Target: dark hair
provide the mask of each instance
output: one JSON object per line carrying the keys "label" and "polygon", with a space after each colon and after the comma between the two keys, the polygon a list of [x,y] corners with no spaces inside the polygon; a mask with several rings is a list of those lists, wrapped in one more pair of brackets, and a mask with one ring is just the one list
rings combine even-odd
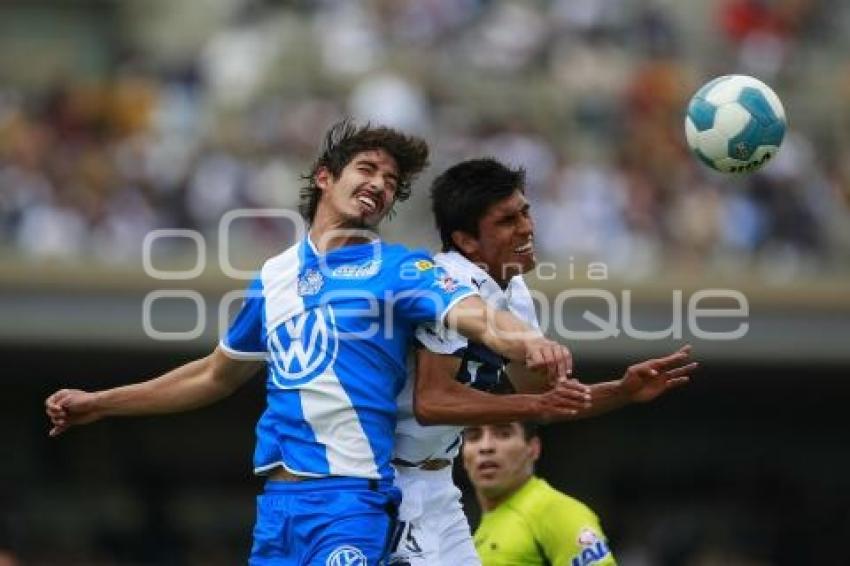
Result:
{"label": "dark hair", "polygon": [[[508,423],[504,423],[505,425],[509,425],[513,428],[514,423],[518,424],[522,431],[524,440],[527,442],[536,437],[539,437],[539,431],[540,425],[537,421],[515,421]],[[480,428],[482,425],[469,425],[464,430],[464,435],[470,428]]]}
{"label": "dark hair", "polygon": [[532,438],[539,437],[539,429],[540,425],[536,422],[532,421],[520,421],[520,424],[523,430],[524,437],[526,441],[530,441]]}
{"label": "dark hair", "polygon": [[459,230],[476,237],[479,235],[479,223],[492,205],[512,195],[516,190],[525,191],[525,172],[523,168],[512,169],[493,158],[483,158],[463,161],[449,168],[434,180],[431,187],[432,208],[441,239],[443,252],[455,248],[452,238],[452,232]]}
{"label": "dark hair", "polygon": [[358,153],[382,148],[395,159],[398,169],[398,181],[395,201],[404,201],[410,197],[412,180],[428,165],[429,150],[427,143],[419,137],[409,136],[388,127],[373,127],[368,123],[359,127],[347,118],[331,126],[325,135],[319,154],[308,173],[301,177],[308,183],[300,189],[300,202],[299,209],[303,217],[309,222],[313,222],[322,192],[316,184],[315,177],[320,168],[326,167],[336,179],[348,164]]}

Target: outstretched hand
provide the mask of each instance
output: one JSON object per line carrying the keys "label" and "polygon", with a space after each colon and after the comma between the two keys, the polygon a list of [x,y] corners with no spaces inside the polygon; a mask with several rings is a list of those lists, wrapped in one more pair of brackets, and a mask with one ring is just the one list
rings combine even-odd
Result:
{"label": "outstretched hand", "polygon": [[96,421],[103,416],[96,407],[94,393],[73,389],[62,389],[49,396],[45,402],[46,414],[50,419],[53,426],[48,435],[52,437],[57,436],[72,426],[86,424]]}
{"label": "outstretched hand", "polygon": [[685,345],[677,351],[665,357],[647,360],[631,366],[627,369],[620,382],[622,390],[632,402],[646,402],[655,399],[666,391],[680,386],[689,382],[691,373],[699,367],[698,362],[690,362],[691,346]]}

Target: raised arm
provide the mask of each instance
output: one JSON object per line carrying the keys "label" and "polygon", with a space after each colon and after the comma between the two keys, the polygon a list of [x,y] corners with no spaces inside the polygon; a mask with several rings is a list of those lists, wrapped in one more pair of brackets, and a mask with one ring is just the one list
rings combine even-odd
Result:
{"label": "raised arm", "polygon": [[507,367],[507,374],[510,382],[514,390],[518,393],[543,393],[552,389],[557,382],[541,372],[532,370],[523,364],[516,362],[510,362]]}
{"label": "raised arm", "polygon": [[498,424],[530,419],[546,421],[568,419],[589,406],[590,388],[573,380],[567,380],[543,394],[516,394],[498,395],[477,390],[460,383],[455,378],[461,365],[461,358],[451,355],[436,354],[421,347],[417,352],[417,369],[415,373],[414,412],[420,424],[428,425],[443,424],[466,425]]}
{"label": "raised arm", "polygon": [[595,416],[615,410],[631,403],[651,401],[669,390],[683,385],[689,382],[691,374],[698,368],[699,363],[690,361],[691,345],[685,345],[674,353],[660,358],[652,359],[630,366],[621,378],[591,385],[592,403],[590,407],[581,409],[575,419]]}
{"label": "raised arm", "polygon": [[539,331],[532,329],[509,312],[490,308],[479,296],[469,296],[460,301],[447,313],[446,323],[449,328],[455,329],[470,340],[481,343],[510,360],[524,362],[527,367],[534,370],[543,370],[553,379],[570,376],[572,369],[572,357],[569,350],[564,346],[545,338]]}
{"label": "raised arm", "polygon": [[153,379],[135,384],[94,392],[71,389],[62,389],[49,396],[45,401],[46,411],[53,425],[49,436],[57,436],[72,426],[87,424],[108,416],[145,415],[180,412],[208,405],[229,395],[249,380],[263,366],[263,362],[236,360],[227,356],[218,346],[209,356],[188,363]]}

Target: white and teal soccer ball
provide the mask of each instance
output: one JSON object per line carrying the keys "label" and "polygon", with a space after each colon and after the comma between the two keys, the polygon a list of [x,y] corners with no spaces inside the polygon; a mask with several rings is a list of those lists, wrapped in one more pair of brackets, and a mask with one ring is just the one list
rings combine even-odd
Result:
{"label": "white and teal soccer ball", "polygon": [[780,100],[771,88],[755,78],[743,75],[728,75],[719,77],[709,82],[697,91],[688,105],[685,127],[687,142],[694,154],[709,167],[725,173],[749,173],[765,165],[778,151],[785,133],[787,123],[784,109]]}

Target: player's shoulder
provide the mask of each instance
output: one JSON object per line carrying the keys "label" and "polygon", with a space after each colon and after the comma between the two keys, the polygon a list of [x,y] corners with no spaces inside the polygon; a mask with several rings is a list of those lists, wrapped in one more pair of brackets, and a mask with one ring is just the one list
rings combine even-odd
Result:
{"label": "player's shoulder", "polygon": [[436,265],[431,254],[423,248],[410,248],[402,244],[383,244],[381,252],[381,271],[385,277],[396,277],[402,280],[417,280],[424,276],[430,276]]}
{"label": "player's shoulder", "polygon": [[521,514],[537,540],[546,550],[547,555],[565,557],[570,564],[612,564],[611,552],[597,516],[585,503],[554,488],[544,480],[535,477],[524,487],[525,491],[522,501],[524,508]]}
{"label": "player's shoulder", "polygon": [[479,288],[484,280],[488,278],[481,268],[461,254],[455,251],[437,253],[434,257],[435,264],[446,271],[450,276],[466,285]]}
{"label": "player's shoulder", "polygon": [[556,489],[540,478],[535,478],[534,493],[529,499],[531,503],[526,510],[525,516],[535,533],[542,538],[553,537],[557,539],[563,536],[567,536],[582,546],[594,543],[598,540],[604,540],[598,516],[590,507],[583,502]]}
{"label": "player's shoulder", "polygon": [[548,519],[536,521],[535,531],[540,538],[551,542],[550,547],[559,548],[561,552],[568,552],[570,564],[588,565],[593,564],[615,564],[611,549],[604,533],[598,516],[590,507],[583,502],[569,495],[550,487],[551,491],[549,502],[541,511],[541,516]]}
{"label": "player's shoulder", "polygon": [[252,279],[251,287],[262,287],[264,284],[279,278],[286,278],[287,273],[291,273],[297,274],[303,259],[302,255],[303,240],[290,246],[281,252],[265,260],[257,271]]}
{"label": "player's shoulder", "polygon": [[302,259],[302,255],[303,240],[300,240],[279,253],[265,260],[261,266],[260,273],[264,273],[268,271],[276,271],[286,267],[298,266]]}
{"label": "player's shoulder", "polygon": [[429,261],[432,265],[434,261],[431,254],[425,248],[412,248],[400,243],[390,243],[381,241],[381,249],[384,259],[392,263],[403,263],[411,261]]}
{"label": "player's shoulder", "polygon": [[528,496],[524,499],[528,511],[536,515],[545,516],[549,513],[556,513],[561,516],[565,515],[574,517],[578,520],[587,519],[597,520],[596,514],[583,502],[553,487],[542,478],[534,477],[529,482],[533,482],[528,486]]}

